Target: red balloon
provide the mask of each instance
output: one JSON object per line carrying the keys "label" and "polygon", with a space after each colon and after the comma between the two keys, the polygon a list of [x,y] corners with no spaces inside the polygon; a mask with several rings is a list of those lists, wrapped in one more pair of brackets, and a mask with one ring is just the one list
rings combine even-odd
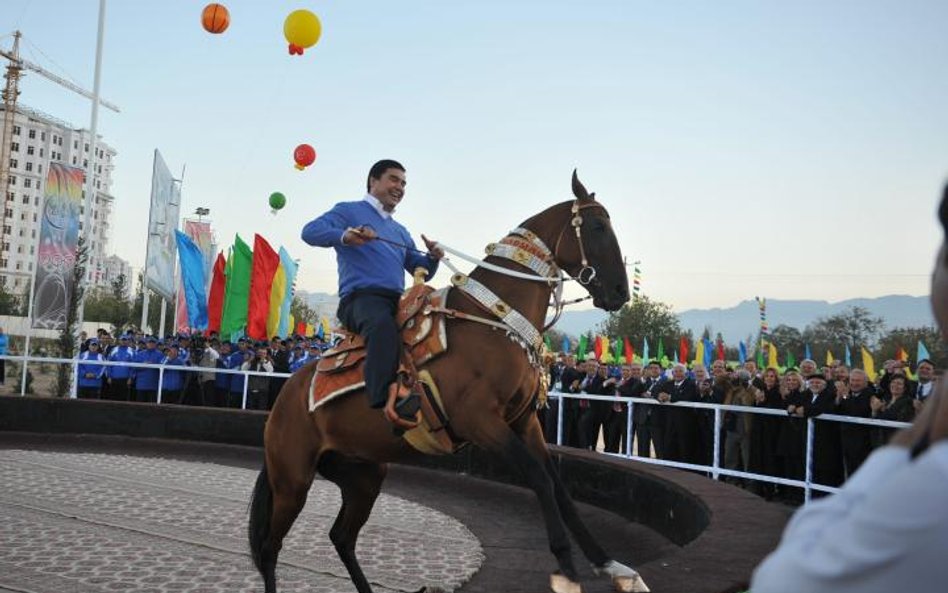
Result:
{"label": "red balloon", "polygon": [[316,158],[316,151],[310,144],[301,144],[294,149],[294,158],[296,165],[295,165],[297,169],[301,170],[313,164]]}

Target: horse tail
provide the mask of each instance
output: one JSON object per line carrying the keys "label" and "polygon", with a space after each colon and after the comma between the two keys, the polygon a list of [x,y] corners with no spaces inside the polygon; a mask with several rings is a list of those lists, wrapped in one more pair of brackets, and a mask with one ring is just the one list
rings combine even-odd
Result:
{"label": "horse tail", "polygon": [[258,475],[252,494],[249,509],[248,540],[253,562],[259,572],[264,573],[264,547],[270,534],[271,517],[273,508],[273,497],[265,462],[264,466]]}

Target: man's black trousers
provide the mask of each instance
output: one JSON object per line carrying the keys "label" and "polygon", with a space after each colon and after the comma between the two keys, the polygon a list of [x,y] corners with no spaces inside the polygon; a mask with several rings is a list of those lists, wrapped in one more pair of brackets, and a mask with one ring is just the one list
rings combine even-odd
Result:
{"label": "man's black trousers", "polygon": [[346,328],[361,335],[366,340],[366,360],[364,370],[367,397],[372,408],[384,408],[388,394],[388,387],[395,379],[401,346],[395,318],[400,297],[399,293],[380,290],[364,290],[351,293],[341,300],[337,315]]}

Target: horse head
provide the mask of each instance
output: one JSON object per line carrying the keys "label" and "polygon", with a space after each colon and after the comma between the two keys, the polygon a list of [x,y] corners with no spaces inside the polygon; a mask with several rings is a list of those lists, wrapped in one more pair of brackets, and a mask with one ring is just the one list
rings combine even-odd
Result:
{"label": "horse head", "polygon": [[936,259],[932,276],[931,297],[931,303],[935,318],[944,339],[948,340],[948,187],[946,185],[938,212],[944,235],[942,244]]}
{"label": "horse head", "polygon": [[606,208],[594,199],[596,194],[587,192],[574,170],[572,178],[572,190],[576,199],[570,207],[570,218],[560,234],[554,254],[558,265],[583,285],[592,298],[594,306],[609,311],[619,310],[629,300],[629,288],[627,270]]}

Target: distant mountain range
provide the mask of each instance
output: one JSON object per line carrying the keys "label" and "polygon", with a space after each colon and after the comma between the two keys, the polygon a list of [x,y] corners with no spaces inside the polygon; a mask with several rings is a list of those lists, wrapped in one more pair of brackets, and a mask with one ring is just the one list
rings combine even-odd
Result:
{"label": "distant mountain range", "polygon": [[[792,326],[801,330],[818,319],[836,314],[855,306],[867,309],[873,317],[882,317],[888,328],[931,326],[934,322],[928,296],[918,297],[902,295],[891,295],[882,297],[851,299],[835,303],[813,300],[789,300],[767,299],[767,320],[771,328],[781,324]],[[713,333],[721,332],[726,342],[734,342],[756,334],[759,328],[759,310],[756,301],[746,300],[731,308],[692,309],[681,312],[678,316],[683,330],[691,329],[695,335],[700,335],[707,325]],[[573,336],[577,336],[588,331],[595,331],[608,316],[604,311],[594,310],[565,311],[555,328]]]}

